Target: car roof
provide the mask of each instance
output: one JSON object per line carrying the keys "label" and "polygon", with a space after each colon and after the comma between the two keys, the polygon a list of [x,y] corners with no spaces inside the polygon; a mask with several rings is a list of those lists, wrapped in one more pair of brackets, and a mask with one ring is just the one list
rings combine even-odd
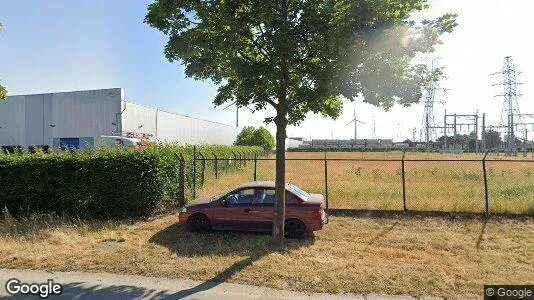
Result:
{"label": "car roof", "polygon": [[275,182],[273,181],[255,181],[251,182],[243,183],[236,188],[254,188],[258,187],[273,188],[275,187]]}

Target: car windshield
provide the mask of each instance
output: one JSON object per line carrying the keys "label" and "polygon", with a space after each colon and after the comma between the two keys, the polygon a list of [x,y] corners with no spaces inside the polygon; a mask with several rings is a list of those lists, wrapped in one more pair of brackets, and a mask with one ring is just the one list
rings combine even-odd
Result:
{"label": "car windshield", "polygon": [[308,200],[310,196],[309,194],[298,187],[294,185],[290,184],[287,185],[287,190],[294,194],[300,198],[304,201],[306,201]]}

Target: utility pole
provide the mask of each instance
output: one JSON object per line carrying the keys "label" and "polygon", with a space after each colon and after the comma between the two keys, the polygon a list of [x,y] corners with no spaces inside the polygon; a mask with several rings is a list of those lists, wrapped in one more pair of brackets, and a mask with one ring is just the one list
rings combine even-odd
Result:
{"label": "utility pole", "polygon": [[[434,105],[437,101],[435,99],[436,90],[447,90],[445,89],[437,87],[437,81],[431,80],[425,88],[425,102],[423,119],[421,128],[424,130],[424,140],[427,150],[430,146],[430,142],[436,137],[436,128],[438,128],[434,119]],[[433,73],[439,68],[437,63],[438,59],[434,57],[435,58],[431,58],[429,73]]]}
{"label": "utility pole", "polygon": [[482,147],[483,153],[486,153],[486,141],[485,118],[485,113],[483,113],[482,118]]}
{"label": "utility pole", "polygon": [[[239,106],[236,101],[234,101],[224,108],[222,109],[225,110],[231,106],[235,104],[236,106],[236,127],[239,127]],[[255,111],[247,106],[243,106],[245,107],[253,112]]]}
{"label": "utility pole", "polygon": [[[443,127],[445,135],[444,134],[445,142],[445,150],[447,150],[448,139],[447,132],[450,127],[453,132],[452,140],[453,144],[453,151],[457,150],[458,134],[463,132],[470,134],[474,132],[478,140],[478,112],[475,114],[447,114],[447,111],[445,111],[444,121],[444,125]],[[452,117],[452,121],[448,119]],[[440,126],[435,128],[441,128]],[[467,129],[464,128],[467,127]]]}
{"label": "utility pole", "polygon": [[455,112],[454,117],[454,150],[453,148],[454,152],[457,148],[457,116]]}
{"label": "utility pole", "polygon": [[527,139],[528,131],[529,130],[525,129],[524,142],[523,140],[524,155],[526,158],[527,154],[527,144],[528,140]]}
{"label": "utility pole", "polygon": [[479,153],[478,136],[478,109],[477,109],[475,117],[475,152],[478,153]]}
{"label": "utility pole", "polygon": [[373,115],[372,122],[372,139],[376,139],[376,125],[375,118]]}
{"label": "utility pole", "polygon": [[446,153],[448,149],[447,148],[447,138],[448,140],[447,133],[447,110],[445,110],[444,123],[444,150]]}
{"label": "utility pole", "polygon": [[522,72],[516,71],[511,55],[504,58],[504,65],[503,69],[491,75],[501,74],[503,78],[503,81],[495,84],[492,86],[502,86],[504,90],[502,94],[495,95],[498,97],[504,97],[503,108],[501,115],[501,126],[505,125],[503,121],[505,114],[507,119],[506,124],[506,147],[505,151],[507,156],[513,155],[516,153],[517,149],[515,141],[514,122],[514,114],[520,114],[517,98],[522,95],[517,92],[517,85],[523,84],[516,81],[516,76]]}

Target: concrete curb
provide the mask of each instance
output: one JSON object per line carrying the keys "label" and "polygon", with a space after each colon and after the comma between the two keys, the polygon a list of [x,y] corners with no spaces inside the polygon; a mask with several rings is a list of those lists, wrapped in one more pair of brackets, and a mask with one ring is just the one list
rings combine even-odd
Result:
{"label": "concrete curb", "polygon": [[29,297],[25,295],[10,296],[6,290],[6,284],[9,279],[15,278],[25,283],[45,283],[50,279],[64,287],[61,295],[51,295],[47,299],[215,299],[219,300],[232,299],[356,299],[379,300],[386,299],[397,300],[404,299],[408,300],[415,299],[442,299],[440,298],[417,298],[409,296],[371,295],[314,293],[306,293],[232,283],[220,283],[196,281],[185,279],[175,279],[113,274],[107,273],[63,272],[52,272],[36,270],[0,269],[0,299],[39,299],[38,296]]}

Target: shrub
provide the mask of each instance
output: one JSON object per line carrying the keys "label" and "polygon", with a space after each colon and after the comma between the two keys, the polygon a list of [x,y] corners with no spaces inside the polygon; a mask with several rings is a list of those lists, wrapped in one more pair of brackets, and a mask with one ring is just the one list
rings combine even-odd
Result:
{"label": "shrub", "polygon": [[[180,165],[178,153],[182,153],[186,161],[186,170],[190,181],[199,179],[199,171],[193,179],[192,167],[193,146],[184,147],[168,145],[150,147],[144,152],[119,149],[106,149],[86,151],[27,154],[0,155],[0,208],[6,208],[16,217],[36,213],[46,213],[65,214],[83,218],[134,218],[147,216],[159,210],[167,209],[177,203],[185,203],[187,199],[180,199],[180,184],[179,179]],[[217,152],[221,157],[229,155],[232,150],[259,152],[259,148],[215,146],[199,146],[199,151]],[[192,184],[182,183],[185,188],[190,188]]]}
{"label": "shrub", "polygon": [[257,146],[262,147],[266,151],[272,150],[275,146],[275,140],[273,136],[266,128],[262,127],[256,128],[248,126],[250,127],[244,127],[237,137],[237,138],[234,144],[236,145],[253,146]]}

